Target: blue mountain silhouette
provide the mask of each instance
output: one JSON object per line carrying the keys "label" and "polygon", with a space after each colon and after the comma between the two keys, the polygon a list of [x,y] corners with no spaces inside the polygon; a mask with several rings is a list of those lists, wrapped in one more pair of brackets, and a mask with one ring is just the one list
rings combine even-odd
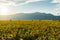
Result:
{"label": "blue mountain silhouette", "polygon": [[60,20],[60,16],[55,16],[51,14],[42,13],[38,12],[34,12],[36,13],[19,13],[12,15],[1,17],[0,15],[0,19],[1,19],[4,20],[2,19],[9,20]]}
{"label": "blue mountain silhouette", "polygon": [[13,15],[12,14],[12,19],[21,20],[60,20],[60,16],[55,16],[51,14],[42,13],[38,12],[34,12],[36,13],[26,13],[28,14],[21,13]]}

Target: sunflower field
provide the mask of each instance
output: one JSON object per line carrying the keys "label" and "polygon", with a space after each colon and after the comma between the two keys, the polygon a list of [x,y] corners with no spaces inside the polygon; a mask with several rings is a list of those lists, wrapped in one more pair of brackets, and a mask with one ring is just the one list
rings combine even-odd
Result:
{"label": "sunflower field", "polygon": [[0,40],[60,40],[60,21],[58,20],[0,20]]}

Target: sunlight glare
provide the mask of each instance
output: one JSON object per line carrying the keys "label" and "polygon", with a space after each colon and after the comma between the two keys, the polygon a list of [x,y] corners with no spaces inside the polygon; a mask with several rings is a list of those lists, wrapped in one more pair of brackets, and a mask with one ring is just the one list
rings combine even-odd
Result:
{"label": "sunlight glare", "polygon": [[9,10],[6,6],[1,6],[0,9],[0,15],[9,15],[9,12],[8,14]]}

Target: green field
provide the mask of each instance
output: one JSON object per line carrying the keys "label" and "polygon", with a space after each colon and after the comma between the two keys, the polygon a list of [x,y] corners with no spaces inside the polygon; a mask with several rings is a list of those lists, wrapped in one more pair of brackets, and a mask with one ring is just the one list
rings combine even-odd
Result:
{"label": "green field", "polygon": [[0,20],[0,40],[60,40],[60,21],[58,20],[2,20],[4,21]]}

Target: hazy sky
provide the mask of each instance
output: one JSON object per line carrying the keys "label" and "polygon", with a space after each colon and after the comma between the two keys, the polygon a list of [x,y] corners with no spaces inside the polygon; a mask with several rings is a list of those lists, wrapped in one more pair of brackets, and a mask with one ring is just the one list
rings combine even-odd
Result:
{"label": "hazy sky", "polygon": [[0,7],[3,6],[7,7],[10,11],[11,12],[16,13],[17,12],[24,13],[37,12],[50,13],[55,15],[60,14],[60,0],[0,0]]}

